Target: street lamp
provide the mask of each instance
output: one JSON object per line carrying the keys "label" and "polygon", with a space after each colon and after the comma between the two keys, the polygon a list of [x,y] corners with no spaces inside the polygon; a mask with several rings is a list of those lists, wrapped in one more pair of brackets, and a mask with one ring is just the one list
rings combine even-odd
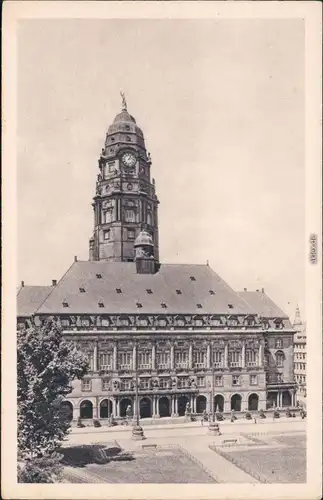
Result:
{"label": "street lamp", "polygon": [[136,420],[135,424],[132,429],[132,436],[133,440],[141,440],[145,439],[143,428],[140,425],[140,410],[139,401],[138,372],[138,345],[137,341],[135,346],[136,350],[136,355],[135,360],[136,364],[135,369],[135,400],[136,416]]}
{"label": "street lamp", "polygon": [[208,428],[209,434],[214,435],[221,435],[221,433],[219,429],[219,425],[215,422],[214,400],[214,364],[212,364],[212,374],[211,393],[211,405],[212,416],[210,421],[209,422],[209,426]]}

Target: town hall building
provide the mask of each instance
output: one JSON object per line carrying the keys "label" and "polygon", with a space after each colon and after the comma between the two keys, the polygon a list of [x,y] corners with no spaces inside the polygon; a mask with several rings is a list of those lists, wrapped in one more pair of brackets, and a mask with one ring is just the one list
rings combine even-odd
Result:
{"label": "town hall building", "polygon": [[99,160],[95,195],[93,200],[94,230],[89,242],[89,260],[81,261],[76,258],[61,279],[50,286],[28,286],[23,283],[18,292],[18,328],[25,328],[32,319],[37,323],[53,316],[61,326],[64,336],[88,355],[90,370],[84,378],[73,382],[73,389],[66,402],[74,420],[99,418],[103,423],[112,413],[116,419],[124,417],[129,406],[136,412],[135,393],[138,379],[140,418],[157,418],[183,416],[188,402],[194,414],[214,410],[220,412],[265,410],[273,406],[284,407],[295,406],[296,385],[294,381],[293,352],[294,330],[287,316],[266,294],[264,290],[235,292],[209,265],[163,264],[159,255],[158,210],[159,204],[154,180],[151,176],[152,162],[145,145],[144,134],[128,111],[124,96],[121,110],[109,128]]}

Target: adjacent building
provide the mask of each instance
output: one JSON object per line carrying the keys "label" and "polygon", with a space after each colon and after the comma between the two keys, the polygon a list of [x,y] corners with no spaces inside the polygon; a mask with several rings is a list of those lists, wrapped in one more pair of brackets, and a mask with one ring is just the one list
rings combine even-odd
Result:
{"label": "adjacent building", "polygon": [[90,363],[90,371],[82,381],[74,381],[73,390],[65,403],[74,419],[107,418],[112,414],[117,418],[125,416],[128,404],[135,410],[135,385],[138,378],[140,416],[156,418],[184,415],[187,402],[195,413],[201,413],[204,409],[228,412],[265,409],[272,406],[294,406],[296,402],[296,385],[294,381],[294,330],[286,314],[261,290],[236,292],[215,272],[207,265],[164,264],[159,260],[158,203],[155,183],[151,176],[152,161],[146,149],[143,132],[129,113],[124,98],[123,107],[108,130],[98,164],[96,191],[93,201],[94,231],[89,243],[89,261],[75,260],[60,280],[47,287],[21,286],[18,295],[18,328],[25,328],[32,319],[38,323],[51,316],[60,323],[65,336],[86,353]]}
{"label": "adjacent building", "polygon": [[301,319],[300,310],[297,305],[293,326],[296,331],[294,338],[294,371],[295,381],[297,384],[297,392],[296,397],[298,402],[302,405],[306,405],[306,366],[307,360],[306,337],[306,324]]}

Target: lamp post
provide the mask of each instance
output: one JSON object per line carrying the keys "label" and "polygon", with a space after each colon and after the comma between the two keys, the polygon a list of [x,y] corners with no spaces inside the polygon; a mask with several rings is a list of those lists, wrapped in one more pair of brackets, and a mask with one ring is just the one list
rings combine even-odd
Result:
{"label": "lamp post", "polygon": [[211,404],[212,416],[210,421],[209,422],[208,432],[212,435],[221,435],[221,433],[219,429],[219,425],[215,422],[214,400],[214,364],[212,364],[212,374],[211,393]]}
{"label": "lamp post", "polygon": [[139,402],[138,371],[138,344],[136,341],[135,349],[136,347],[135,365],[136,363],[135,370],[135,401],[136,415],[136,419],[135,424],[132,429],[132,436],[133,440],[141,440],[145,439],[143,428],[140,425],[140,409]]}

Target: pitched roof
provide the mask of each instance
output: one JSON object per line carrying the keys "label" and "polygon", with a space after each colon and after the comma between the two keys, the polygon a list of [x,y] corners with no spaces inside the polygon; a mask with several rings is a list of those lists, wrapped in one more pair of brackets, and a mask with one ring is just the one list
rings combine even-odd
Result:
{"label": "pitched roof", "polygon": [[240,298],[244,300],[261,316],[265,318],[288,318],[288,316],[269,298],[267,294],[262,291],[243,291],[241,292],[237,292]]}
{"label": "pitched roof", "polygon": [[17,317],[27,317],[33,315],[39,307],[48,296],[53,289],[53,287],[49,286],[24,286],[19,289],[17,296]]}
{"label": "pitched roof", "polygon": [[[207,265],[196,265],[162,264],[157,274],[137,274],[135,263],[97,261],[78,261],[73,264],[37,311],[43,314],[56,314],[60,313],[75,314],[96,314],[101,313],[124,314],[143,314],[147,313],[160,314],[206,314],[256,314],[255,310],[248,304],[232,289]],[[63,302],[67,303],[69,307],[63,307]],[[100,302],[104,303],[103,307],[98,306]],[[121,289],[121,293],[117,293],[117,289]],[[81,293],[80,288],[86,290]],[[98,279],[97,275],[103,276]],[[136,305],[141,304],[142,308]],[[161,304],[166,304],[166,308]]]}

